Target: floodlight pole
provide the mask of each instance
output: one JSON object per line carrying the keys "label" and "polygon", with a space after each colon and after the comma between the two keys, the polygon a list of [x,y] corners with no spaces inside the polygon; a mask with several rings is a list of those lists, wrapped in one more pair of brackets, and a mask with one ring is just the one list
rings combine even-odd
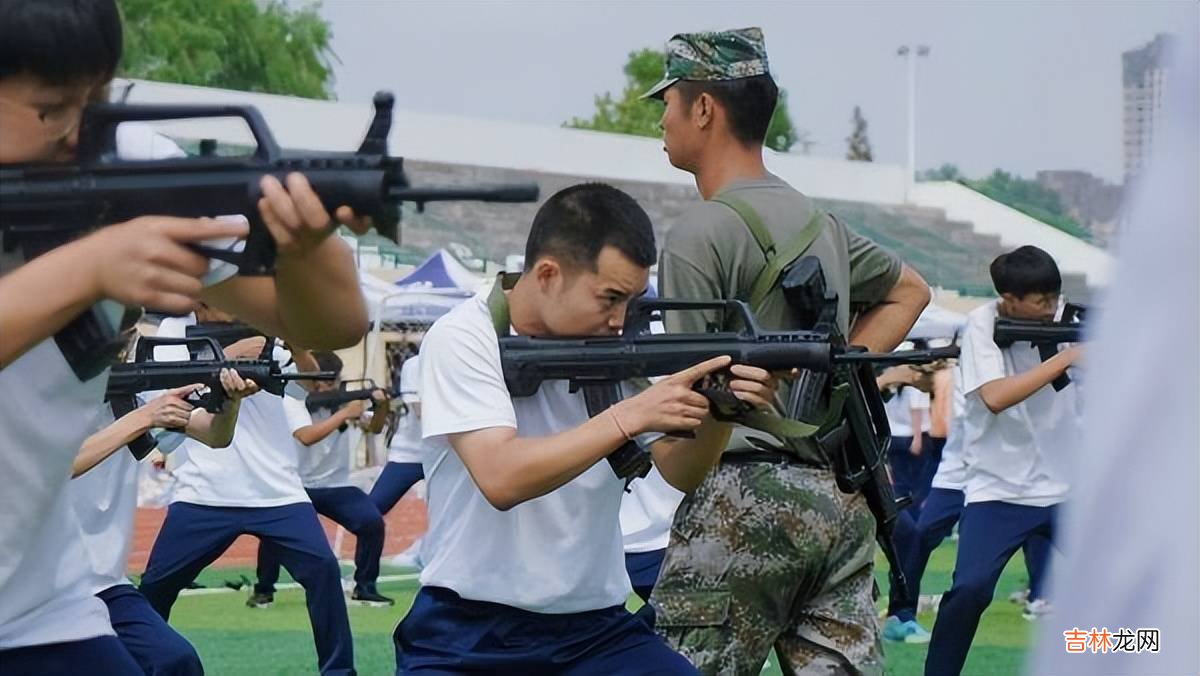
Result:
{"label": "floodlight pole", "polygon": [[897,55],[905,57],[907,64],[907,171],[905,189],[906,202],[911,200],[916,173],[915,159],[916,145],[915,102],[916,96],[916,57],[927,57],[931,49],[925,45],[918,45],[911,47],[907,45],[902,45],[897,50]]}

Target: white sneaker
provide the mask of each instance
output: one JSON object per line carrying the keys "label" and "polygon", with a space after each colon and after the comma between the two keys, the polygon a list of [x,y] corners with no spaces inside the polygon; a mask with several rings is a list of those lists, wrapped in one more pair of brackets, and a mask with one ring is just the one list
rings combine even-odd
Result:
{"label": "white sneaker", "polygon": [[917,613],[928,612],[938,612],[943,595],[941,594],[923,594],[919,596]]}
{"label": "white sneaker", "polygon": [[1027,588],[1022,590],[1016,591],[1009,595],[1008,600],[1013,603],[1020,604],[1024,604],[1028,603],[1030,593],[1030,589]]}
{"label": "white sneaker", "polygon": [[1054,610],[1053,606],[1047,601],[1043,599],[1037,599],[1026,604],[1024,612],[1022,616],[1029,621],[1035,621],[1043,617],[1053,614]]}

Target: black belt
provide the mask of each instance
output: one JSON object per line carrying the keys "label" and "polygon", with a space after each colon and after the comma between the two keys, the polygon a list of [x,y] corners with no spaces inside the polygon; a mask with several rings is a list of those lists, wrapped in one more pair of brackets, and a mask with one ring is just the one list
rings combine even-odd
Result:
{"label": "black belt", "polygon": [[720,456],[720,464],[735,464],[758,463],[798,465],[818,469],[830,469],[824,465],[803,459],[784,451],[772,451],[757,449],[753,450],[733,450],[727,451]]}

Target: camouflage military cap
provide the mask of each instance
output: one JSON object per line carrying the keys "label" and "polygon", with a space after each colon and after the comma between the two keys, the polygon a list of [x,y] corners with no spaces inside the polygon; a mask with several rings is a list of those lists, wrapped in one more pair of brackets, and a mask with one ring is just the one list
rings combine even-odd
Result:
{"label": "camouflage military cap", "polygon": [[769,73],[763,34],[759,27],[720,31],[676,34],[666,44],[666,71],[663,79],[644,94],[642,98],[661,98],[666,89],[680,80],[711,81],[723,81],[763,75]]}

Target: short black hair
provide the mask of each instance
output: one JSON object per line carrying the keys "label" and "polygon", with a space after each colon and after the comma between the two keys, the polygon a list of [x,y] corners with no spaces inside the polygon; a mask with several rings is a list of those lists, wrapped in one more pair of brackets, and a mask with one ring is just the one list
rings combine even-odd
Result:
{"label": "short black hair", "polygon": [[575,269],[595,270],[600,251],[606,246],[613,246],[637,265],[648,268],[654,264],[657,254],[651,221],[639,204],[625,192],[605,183],[583,183],[566,188],[554,194],[540,207],[533,220],[525,251],[525,270],[529,271],[540,257],[552,256]]}
{"label": "short black hair", "polygon": [[700,94],[707,93],[720,103],[726,112],[731,133],[744,145],[762,144],[764,140],[779,97],[779,89],[770,74],[765,74],[751,77],[720,81],[704,81],[682,80],[676,84],[682,101],[689,110]]}
{"label": "short black hair", "polygon": [[94,79],[110,80],[115,73],[121,58],[123,43],[122,23],[115,0],[0,0],[0,79],[23,74],[29,74],[50,85],[61,85]]}
{"label": "short black hair", "polygon": [[343,368],[343,363],[339,356],[333,352],[329,351],[314,351],[312,355],[318,366],[321,371],[331,371],[340,374]]}
{"label": "short black hair", "polygon": [[1010,293],[1020,298],[1032,293],[1060,293],[1062,286],[1061,274],[1055,261],[1047,252],[1035,246],[1027,245],[997,257],[990,266],[990,274],[997,293],[1002,294]]}

